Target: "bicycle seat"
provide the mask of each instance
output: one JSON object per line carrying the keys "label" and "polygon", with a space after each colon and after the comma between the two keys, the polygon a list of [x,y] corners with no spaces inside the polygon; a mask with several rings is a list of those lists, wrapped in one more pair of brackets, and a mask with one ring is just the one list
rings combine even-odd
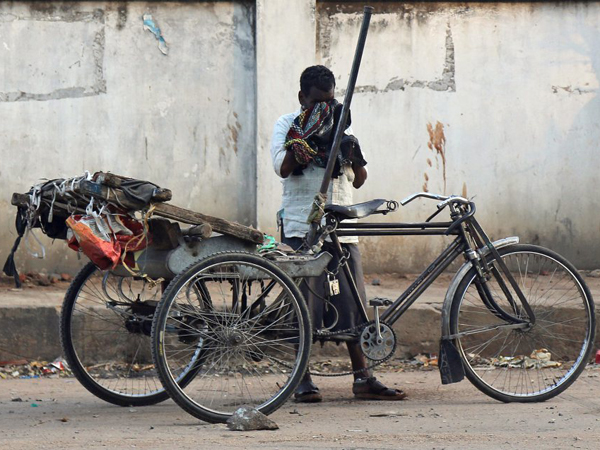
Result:
{"label": "bicycle seat", "polygon": [[382,204],[387,203],[387,200],[383,199],[377,199],[353,205],[344,206],[338,205],[325,205],[325,212],[332,212],[339,216],[341,220],[350,219],[359,219],[373,214]]}

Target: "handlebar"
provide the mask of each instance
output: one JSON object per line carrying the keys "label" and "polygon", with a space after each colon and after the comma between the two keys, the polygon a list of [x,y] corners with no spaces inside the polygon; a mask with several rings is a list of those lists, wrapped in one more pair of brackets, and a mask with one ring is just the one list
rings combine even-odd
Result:
{"label": "handlebar", "polygon": [[437,208],[441,210],[446,206],[451,203],[457,203],[469,205],[470,201],[469,200],[459,196],[452,195],[448,196],[444,196],[437,194],[433,194],[426,192],[420,192],[412,195],[400,201],[400,205],[404,206],[417,198],[422,197],[441,201],[437,204]]}

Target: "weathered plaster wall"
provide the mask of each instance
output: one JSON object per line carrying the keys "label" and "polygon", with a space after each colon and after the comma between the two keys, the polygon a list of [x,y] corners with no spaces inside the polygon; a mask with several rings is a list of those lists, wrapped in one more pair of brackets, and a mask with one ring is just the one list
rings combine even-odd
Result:
{"label": "weathered plaster wall", "polygon": [[[256,116],[254,30],[254,4],[246,2],[1,2],[0,10],[0,260],[4,261],[14,239],[14,209],[9,204],[12,191],[25,191],[40,177],[73,176],[87,170],[102,170],[151,180],[172,190],[176,204],[245,223],[256,222],[255,144]],[[50,249],[49,261],[34,261],[21,249],[18,261],[28,267],[41,268],[65,267],[61,259],[68,256],[67,266],[78,264],[62,242],[56,242]],[[143,28],[142,15],[151,13],[169,46],[168,56],[163,55],[154,36]]]}
{"label": "weathered plaster wall", "polygon": [[[476,196],[479,219],[493,237],[518,234],[525,241],[549,246],[573,260],[581,269],[600,266],[599,212],[600,166],[597,154],[600,135],[598,87],[600,76],[600,5],[596,2],[524,3],[414,4],[376,3],[353,106],[354,129],[370,156],[368,184],[357,193],[358,201],[379,197],[399,199],[419,190]],[[357,37],[362,4],[321,2],[318,6],[317,58],[337,74],[340,88],[345,87],[351,54]],[[423,265],[443,243],[423,237],[411,239],[401,238],[363,239],[371,271],[397,267],[406,270]],[[394,216],[402,220],[422,220],[435,209],[431,201],[404,207]]]}
{"label": "weathered plaster wall", "polygon": [[[258,0],[254,2],[0,2],[0,258],[3,262],[13,240],[13,210],[8,204],[11,192],[25,189],[38,177],[80,174],[84,169],[113,171],[154,181],[173,190],[176,204],[250,224],[273,234],[281,187],[271,167],[269,148],[272,127],[278,116],[297,109],[298,77],[303,68],[316,62],[330,65],[338,77],[338,98],[342,98],[358,32],[362,2],[312,0]],[[598,87],[600,67],[600,2],[469,3],[397,2],[370,2],[375,8],[353,106],[353,126],[368,156],[369,181],[356,195],[357,201],[380,197],[399,199],[419,190],[476,196],[480,220],[493,237],[517,234],[525,241],[541,243],[567,255],[581,268],[600,267],[598,211],[599,165],[596,151],[600,138]],[[369,270],[417,270],[443,246],[442,238],[363,238],[364,260]],[[433,211],[433,203],[422,201],[380,220],[420,220]],[[152,34],[142,29],[142,14],[152,13],[170,46],[169,56],[162,55]],[[22,252],[18,260],[30,267],[53,267],[68,253],[60,242],[53,247],[51,261],[35,263]]]}
{"label": "weathered plaster wall", "polygon": [[258,227],[263,231],[279,237],[276,227],[276,213],[280,205],[282,188],[280,180],[275,173],[271,162],[270,145],[274,125],[279,116],[298,110],[299,75],[304,68],[315,64],[316,34],[315,10],[316,6],[315,0],[292,1],[268,0],[257,0],[257,171],[258,201],[257,205]]}

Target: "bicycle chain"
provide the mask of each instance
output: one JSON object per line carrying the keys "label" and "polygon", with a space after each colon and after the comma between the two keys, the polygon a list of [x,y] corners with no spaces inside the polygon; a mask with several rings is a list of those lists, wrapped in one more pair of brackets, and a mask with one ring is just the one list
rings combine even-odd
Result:
{"label": "bicycle chain", "polygon": [[[313,376],[328,377],[334,377],[341,376],[354,375],[362,372],[366,370],[370,370],[378,366],[392,358],[395,352],[396,344],[396,338],[394,341],[394,347],[388,356],[383,359],[379,361],[374,362],[370,365],[365,368],[350,371],[327,374],[329,373],[314,372],[309,370],[306,372]],[[342,330],[334,332],[328,332],[320,333],[316,336],[322,337],[335,336],[337,335],[359,330],[367,328],[367,327],[375,324],[374,320],[369,322],[349,328]],[[390,328],[393,333],[393,329],[390,326]]]}
{"label": "bicycle chain", "polygon": [[[357,374],[366,370],[370,370],[389,360],[394,355],[396,346],[396,340],[394,340],[394,348],[387,357],[368,366],[366,368],[343,372],[327,374],[319,372],[315,372],[308,370],[307,373],[313,376],[326,377],[334,377],[352,375]],[[333,336],[359,330],[375,324],[374,320],[366,323],[334,332],[324,332],[317,335],[319,337],[326,337]],[[268,358],[292,371],[294,367],[284,362],[271,357]]]}

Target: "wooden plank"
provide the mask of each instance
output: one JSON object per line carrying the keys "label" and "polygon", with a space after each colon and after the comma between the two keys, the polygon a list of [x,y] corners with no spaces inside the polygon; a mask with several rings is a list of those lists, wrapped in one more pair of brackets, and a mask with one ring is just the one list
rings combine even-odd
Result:
{"label": "wooden plank", "polygon": [[[158,216],[163,217],[183,223],[195,225],[206,225],[201,228],[203,236],[210,236],[212,230],[219,233],[232,236],[255,243],[260,244],[264,241],[264,237],[263,233],[253,228],[219,218],[206,215],[175,206],[167,203],[155,203],[154,214]],[[132,210],[140,210],[140,203],[130,201],[121,190],[114,188],[109,189],[107,186],[97,183],[86,181],[82,181],[78,190],[83,194],[97,197],[107,201],[117,206]],[[20,194],[14,193],[12,201],[14,205],[28,206],[29,202],[29,196],[25,194]],[[55,203],[55,206],[66,208],[66,205]]]}
{"label": "wooden plank", "polygon": [[[167,203],[155,203],[154,214],[163,217],[184,223],[196,225],[201,225],[208,224],[215,231],[219,233],[229,235],[253,242],[258,243],[262,243],[264,239],[263,233],[253,228],[219,218],[206,215],[175,206]],[[130,201],[122,191],[114,188],[109,190],[106,186],[96,183],[86,181],[80,184],[80,188],[84,193],[97,196],[114,204],[122,206],[129,209],[139,209],[139,203]],[[204,233],[206,235],[206,226]]]}
{"label": "wooden plank", "polygon": [[154,214],[167,218],[190,224],[199,224],[206,223],[210,225],[214,231],[219,233],[233,236],[256,243],[262,243],[264,239],[263,233],[253,228],[223,219],[210,216],[195,212],[166,203],[155,204]]}
{"label": "wooden plank", "polygon": [[11,200],[11,204],[14,206],[21,207],[28,207],[29,205],[29,195],[26,194],[14,193],[13,192]]}

